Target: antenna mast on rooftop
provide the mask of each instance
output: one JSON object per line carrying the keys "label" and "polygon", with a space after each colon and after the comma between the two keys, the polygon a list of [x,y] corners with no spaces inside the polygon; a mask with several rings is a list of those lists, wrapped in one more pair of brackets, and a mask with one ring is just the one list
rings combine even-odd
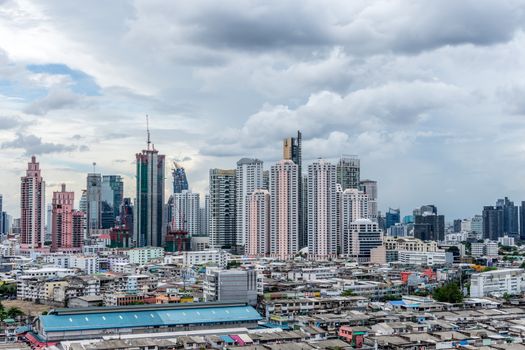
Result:
{"label": "antenna mast on rooftop", "polygon": [[150,142],[150,138],[149,121],[149,116],[147,115],[146,114],[147,131],[147,149],[150,150],[151,140]]}

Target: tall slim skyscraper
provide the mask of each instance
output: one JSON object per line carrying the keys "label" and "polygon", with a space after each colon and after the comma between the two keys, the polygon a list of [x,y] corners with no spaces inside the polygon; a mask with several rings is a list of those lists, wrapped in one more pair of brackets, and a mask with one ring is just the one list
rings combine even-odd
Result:
{"label": "tall slim skyscraper", "polygon": [[525,239],[525,201],[523,201],[521,202],[520,211],[520,238],[523,242]]}
{"label": "tall slim skyscraper", "polygon": [[70,191],[66,191],[66,187],[63,183],[60,191],[55,191],[53,194],[52,205],[51,240],[51,251],[57,251],[63,249],[81,248],[83,239],[83,230],[82,219],[85,213],[74,210],[74,192]]}
{"label": "tall slim skyscraper", "polygon": [[376,222],[378,221],[378,205],[377,200],[378,198],[377,181],[367,179],[360,181],[360,189],[368,196],[369,206],[369,219]]}
{"label": "tall slim skyscraper", "polygon": [[21,205],[20,230],[22,247],[30,249],[39,248],[43,247],[45,240],[45,225],[44,221],[45,215],[45,183],[42,177],[40,168],[35,156],[33,155],[26,171],[26,176],[21,178]]}
{"label": "tall slim skyscraper", "polygon": [[309,259],[325,259],[337,256],[337,212],[336,177],[336,166],[325,160],[320,159],[308,166],[308,237]]}
{"label": "tall slim skyscraper", "polygon": [[105,229],[112,228],[116,223],[116,221],[120,214],[120,209],[123,199],[124,185],[122,177],[118,175],[105,175],[102,177],[101,192],[101,227]]}
{"label": "tall slim skyscraper", "polygon": [[210,248],[230,248],[236,244],[236,190],[235,192],[236,181],[235,170],[214,169],[210,169],[210,175],[209,188],[210,192],[209,231]]}
{"label": "tall slim skyscraper", "polygon": [[199,228],[200,224],[199,220],[200,208],[200,195],[197,193],[193,193],[188,190],[182,190],[182,193],[173,193],[169,201],[172,220],[171,223],[172,225],[171,230],[182,230],[188,232],[190,238],[192,235],[199,235]]}
{"label": "tall slim skyscraper", "polygon": [[518,213],[518,207],[514,205],[514,202],[510,201],[508,197],[503,198],[505,199],[497,199],[496,207],[503,209],[503,233],[512,236],[516,236],[519,234]]}
{"label": "tall slim skyscraper", "polygon": [[149,246],[154,246],[161,247],[164,243],[163,211],[164,201],[165,158],[165,156],[160,154],[150,143],[148,138],[148,147],[140,153],[136,153],[136,197],[134,221],[135,229],[135,237],[136,245],[140,247]]}
{"label": "tall slim skyscraper", "polygon": [[246,201],[248,196],[257,189],[261,189],[263,186],[263,162],[258,159],[242,158],[237,162],[236,177],[236,220],[237,224],[236,231],[236,242],[237,248],[241,253],[246,246],[247,228]]}
{"label": "tall slim skyscraper", "polygon": [[[299,187],[298,200],[299,204],[298,211],[298,217],[299,229],[298,234],[299,238],[298,241],[299,249],[308,246],[307,220],[305,215],[307,212],[305,205],[306,201],[303,197],[303,191],[301,190],[303,187],[302,160],[302,133],[297,130],[297,136],[285,138],[283,141],[283,159],[288,160],[292,160],[298,167],[298,189]],[[306,192],[306,182],[304,185]]]}
{"label": "tall slim skyscraper", "polygon": [[246,249],[246,254],[250,256],[265,256],[269,253],[269,248],[268,244],[270,228],[270,195],[268,191],[263,189],[257,189],[247,196],[246,203],[247,226]]}
{"label": "tall slim skyscraper", "polygon": [[3,216],[3,197],[0,193],[0,234],[4,234],[5,233],[3,229],[4,227]]}
{"label": "tall slim skyscraper", "polygon": [[172,174],[173,180],[173,193],[180,193],[184,190],[189,190],[189,187],[186,173],[184,167],[180,166],[178,163],[174,161],[173,164]]}
{"label": "tall slim skyscraper", "polygon": [[484,206],[482,214],[483,234],[483,238],[492,240],[496,242],[500,236],[501,238],[504,234],[504,211],[502,207]]}
{"label": "tall slim skyscraper", "polygon": [[131,199],[132,198],[123,198],[121,206],[119,212],[120,213],[119,218],[119,225],[123,226],[131,232],[133,232],[134,226],[133,205]]}
{"label": "tall slim skyscraper", "polygon": [[299,250],[299,233],[300,229],[299,220],[299,196],[300,192],[299,183],[300,174],[298,165],[290,160],[281,160],[270,168],[270,228],[269,249],[272,256],[282,259],[288,259],[294,256]]}
{"label": "tall slim skyscraper", "polygon": [[337,165],[337,181],[342,187],[343,191],[350,188],[353,189],[360,189],[360,162],[359,158],[355,155],[343,155],[340,159]]}
{"label": "tall slim skyscraper", "polygon": [[91,173],[87,175],[86,192],[86,196],[87,210],[86,214],[87,226],[87,236],[90,237],[94,231],[102,228],[101,215],[102,212],[101,207],[101,193],[102,179],[101,174],[95,173]]}

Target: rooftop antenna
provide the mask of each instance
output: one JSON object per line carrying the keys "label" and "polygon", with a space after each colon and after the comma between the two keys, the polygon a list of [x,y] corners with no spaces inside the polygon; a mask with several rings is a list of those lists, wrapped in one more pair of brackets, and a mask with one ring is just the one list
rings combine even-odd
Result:
{"label": "rooftop antenna", "polygon": [[150,142],[150,138],[149,121],[149,117],[150,116],[146,115],[147,129],[147,149],[150,150],[151,140]]}

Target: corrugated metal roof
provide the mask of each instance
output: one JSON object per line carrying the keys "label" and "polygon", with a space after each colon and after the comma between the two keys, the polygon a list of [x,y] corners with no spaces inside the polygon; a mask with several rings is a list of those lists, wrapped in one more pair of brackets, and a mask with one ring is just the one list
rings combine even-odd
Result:
{"label": "corrugated metal roof", "polygon": [[162,326],[209,323],[240,321],[257,321],[263,319],[254,308],[250,306],[229,306],[227,307],[216,307],[188,309],[190,308],[161,310],[157,309],[139,311],[137,310],[123,310],[120,312],[102,312],[96,313],[90,312],[83,314],[79,313],[73,314],[56,315],[56,314],[39,316],[44,332],[72,331],[102,329],[125,328],[132,328]]}

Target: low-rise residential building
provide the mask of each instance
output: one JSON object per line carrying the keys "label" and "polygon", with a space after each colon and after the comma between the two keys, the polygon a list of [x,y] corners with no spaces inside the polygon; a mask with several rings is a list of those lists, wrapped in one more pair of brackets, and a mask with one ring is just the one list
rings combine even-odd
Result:
{"label": "low-rise residential building", "polygon": [[223,250],[205,250],[201,251],[186,251],[182,253],[182,263],[184,266],[203,265],[207,265],[209,264],[217,266],[221,268],[225,268],[227,266],[229,253]]}
{"label": "low-rise residential building", "polygon": [[441,252],[431,252],[409,251],[398,251],[398,261],[403,264],[425,266],[431,266],[438,265],[451,264],[453,261],[451,254],[449,259],[447,259],[447,253],[443,251]]}
{"label": "low-rise residential building", "polygon": [[483,242],[477,242],[471,243],[471,255],[474,257],[484,257],[482,256],[491,257],[497,257],[498,255],[498,243],[489,241],[490,240],[487,240]]}
{"label": "low-rise residential building", "polygon": [[500,297],[505,294],[514,295],[518,295],[525,290],[525,276],[524,274],[525,270],[521,269],[500,269],[502,270],[497,270],[473,274],[471,275],[470,293],[471,297],[499,296]]}

